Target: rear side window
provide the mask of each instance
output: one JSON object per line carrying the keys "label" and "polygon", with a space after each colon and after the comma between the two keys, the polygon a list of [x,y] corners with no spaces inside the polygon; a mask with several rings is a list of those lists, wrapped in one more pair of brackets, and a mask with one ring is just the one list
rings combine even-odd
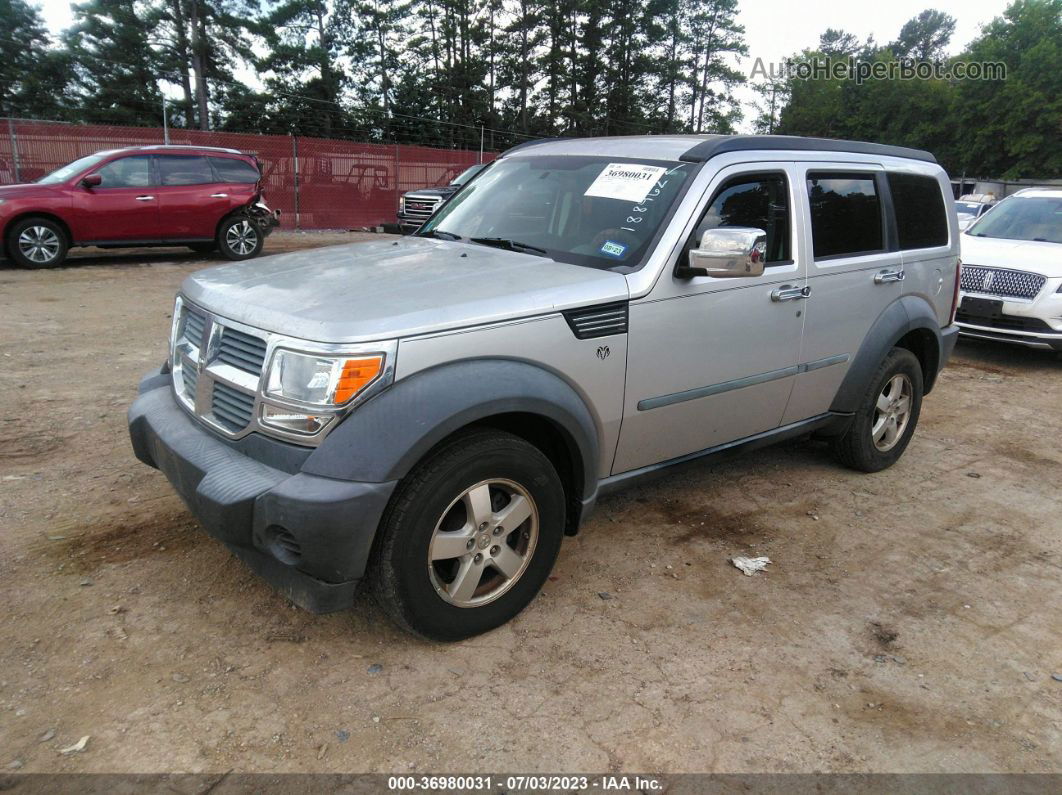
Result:
{"label": "rear side window", "polygon": [[130,156],[109,162],[96,171],[102,179],[101,188],[144,187],[151,185],[150,172],[150,156]]}
{"label": "rear side window", "polygon": [[881,202],[876,187],[874,175],[865,173],[808,173],[807,182],[810,206],[814,256],[817,260],[826,257],[872,253],[884,250]]}
{"label": "rear side window", "polygon": [[164,155],[157,158],[161,186],[182,186],[214,183],[215,179],[206,157],[202,156],[186,156]]}
{"label": "rear side window", "polygon": [[210,162],[216,172],[218,181],[226,183],[235,183],[254,184],[261,178],[258,169],[250,163],[239,159],[216,157],[209,157]]}
{"label": "rear side window", "polygon": [[948,224],[944,200],[937,180],[929,176],[894,173],[887,174],[897,225],[900,249],[915,249],[946,245],[948,241]]}
{"label": "rear side window", "polygon": [[761,174],[736,177],[726,182],[718,191],[707,208],[696,230],[691,244],[696,245],[706,230],[723,227],[750,227],[764,230],[767,235],[766,264],[784,263],[791,260],[790,243],[791,236],[787,182],[784,174]]}

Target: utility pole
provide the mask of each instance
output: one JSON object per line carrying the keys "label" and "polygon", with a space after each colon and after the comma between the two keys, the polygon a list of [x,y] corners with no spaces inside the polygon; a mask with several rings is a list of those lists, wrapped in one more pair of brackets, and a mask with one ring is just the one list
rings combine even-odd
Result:
{"label": "utility pole", "polygon": [[480,129],[480,136],[479,159],[478,163],[483,164],[484,148],[484,126],[481,122]]}
{"label": "utility pole", "polygon": [[10,141],[15,179],[16,184],[21,183],[21,178],[19,156],[18,150],[17,137],[14,126],[14,120],[10,117],[7,118]]}
{"label": "utility pole", "polygon": [[164,144],[168,146],[170,142],[168,123],[167,108],[166,98],[162,97],[162,114],[163,122]]}

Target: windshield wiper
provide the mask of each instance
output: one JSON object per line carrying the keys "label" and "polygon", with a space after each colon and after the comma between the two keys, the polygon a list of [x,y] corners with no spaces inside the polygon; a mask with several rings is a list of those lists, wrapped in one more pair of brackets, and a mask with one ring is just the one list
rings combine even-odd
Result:
{"label": "windshield wiper", "polygon": [[421,235],[422,237],[435,238],[446,240],[456,241],[461,239],[461,236],[444,230],[435,229]]}
{"label": "windshield wiper", "polygon": [[509,239],[497,237],[479,237],[475,238],[469,238],[469,242],[505,249],[521,253],[531,253],[543,256],[548,254],[547,250],[534,246]]}

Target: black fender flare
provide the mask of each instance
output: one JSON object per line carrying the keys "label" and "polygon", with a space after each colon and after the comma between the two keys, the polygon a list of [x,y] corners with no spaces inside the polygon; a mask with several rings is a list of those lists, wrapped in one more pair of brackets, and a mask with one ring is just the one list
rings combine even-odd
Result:
{"label": "black fender flare", "polygon": [[304,472],[325,477],[366,482],[387,482],[401,479],[438,443],[461,428],[492,416],[515,413],[534,414],[551,422],[565,440],[572,463],[577,499],[584,501],[596,494],[600,444],[598,428],[587,405],[573,387],[556,374],[529,363],[502,359],[474,359],[445,364],[405,377],[352,412],[326,438],[301,466]]}
{"label": "black fender flare", "polygon": [[875,372],[882,361],[896,343],[912,331],[922,329],[932,333],[936,347],[930,352],[924,390],[926,394],[932,389],[938,370],[947,357],[943,342],[939,320],[932,306],[923,299],[913,295],[905,295],[890,303],[870,327],[844,378],[831,406],[831,411],[842,413],[853,413],[857,410]]}

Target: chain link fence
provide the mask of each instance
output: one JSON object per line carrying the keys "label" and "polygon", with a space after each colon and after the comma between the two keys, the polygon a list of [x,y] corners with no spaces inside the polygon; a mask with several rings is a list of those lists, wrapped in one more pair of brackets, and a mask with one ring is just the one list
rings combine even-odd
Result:
{"label": "chain link fence", "polygon": [[[281,209],[281,227],[299,229],[352,229],[394,223],[399,195],[409,190],[446,183],[467,167],[480,161],[480,152],[318,138],[172,129],[93,125],[81,125],[56,122],[6,118],[0,119],[0,185],[30,182],[71,161],[102,150],[145,145],[169,144],[232,148],[257,157],[262,165],[264,197],[272,209]],[[482,155],[484,162],[493,159],[496,154],[488,151]]]}

